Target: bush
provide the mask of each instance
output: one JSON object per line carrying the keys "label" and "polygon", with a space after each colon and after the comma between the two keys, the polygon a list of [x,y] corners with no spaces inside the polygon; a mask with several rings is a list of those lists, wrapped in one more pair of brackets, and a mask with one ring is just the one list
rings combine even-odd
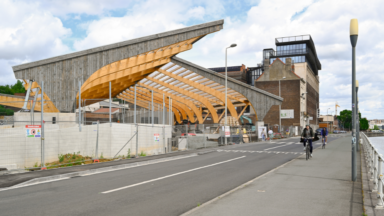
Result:
{"label": "bush", "polygon": [[58,158],[60,163],[64,161],[64,156],[65,155],[61,154],[57,156],[59,157]]}

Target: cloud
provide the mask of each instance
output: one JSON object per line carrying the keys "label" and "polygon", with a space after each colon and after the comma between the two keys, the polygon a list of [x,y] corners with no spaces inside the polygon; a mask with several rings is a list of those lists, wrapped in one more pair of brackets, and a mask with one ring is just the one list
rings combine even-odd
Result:
{"label": "cloud", "polygon": [[[274,39],[278,37],[310,34],[315,42],[317,53],[322,64],[322,69],[319,73],[320,83],[320,113],[325,114],[328,108],[334,109],[336,100],[340,105],[339,111],[351,108],[351,48],[349,38],[349,23],[351,18],[359,18],[359,37],[357,47],[357,78],[360,82],[359,96],[361,112],[368,118],[384,118],[383,108],[384,80],[382,65],[384,43],[381,37],[384,33],[384,13],[380,12],[384,5],[384,1],[376,0],[367,1],[353,0],[301,0],[291,1],[269,0],[225,1],[213,0],[207,1],[199,0],[195,1],[149,0],[140,1],[112,0],[83,0],[51,1],[47,0],[33,1],[14,1],[6,0],[0,2],[0,19],[8,21],[0,23],[0,67],[1,84],[12,79],[13,74],[10,65],[37,60],[62,54],[117,42],[219,19],[225,19],[224,30],[207,36],[194,45],[191,51],[179,54],[179,56],[206,67],[224,66],[225,48],[236,42],[238,47],[228,50],[228,65],[238,65],[255,66],[262,61],[262,49],[275,47]],[[63,26],[63,20],[76,20],[76,26]],[[76,28],[81,28],[85,35],[70,35]],[[70,41],[73,51],[62,41]],[[85,14],[95,18],[82,20]]]}

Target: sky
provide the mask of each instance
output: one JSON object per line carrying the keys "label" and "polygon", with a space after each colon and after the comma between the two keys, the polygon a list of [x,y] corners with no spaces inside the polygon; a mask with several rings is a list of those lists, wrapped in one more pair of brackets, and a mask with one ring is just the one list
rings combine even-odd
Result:
{"label": "sky", "polygon": [[224,66],[225,48],[236,42],[238,46],[228,51],[228,65],[245,65],[250,68],[262,62],[262,49],[267,48],[275,48],[275,38],[279,37],[310,34],[313,38],[322,68],[319,72],[320,84],[320,114],[335,113],[335,102],[341,106],[337,110],[351,109],[351,60],[352,52],[349,36],[350,19],[355,18],[359,19],[359,36],[356,49],[357,57],[357,78],[360,84],[359,91],[359,105],[362,116],[371,119],[384,119],[384,68],[382,64],[384,60],[384,39],[379,35],[384,35],[384,1],[380,0],[247,0],[240,1],[198,0],[191,1],[179,0],[61,0],[37,0],[33,1],[21,0],[0,0],[0,85],[14,84],[16,80],[13,73],[12,66],[135,38],[216,20],[224,19],[224,29],[216,33],[207,36],[195,44],[192,50],[179,54],[179,57],[208,68]]}

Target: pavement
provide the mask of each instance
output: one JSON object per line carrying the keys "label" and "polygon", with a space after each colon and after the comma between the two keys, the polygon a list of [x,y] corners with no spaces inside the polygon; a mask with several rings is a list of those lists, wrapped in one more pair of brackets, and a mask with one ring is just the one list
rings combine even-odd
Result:
{"label": "pavement", "polygon": [[194,209],[185,215],[193,216],[234,215],[280,215],[291,216],[309,215],[313,216],[336,215],[356,215],[360,216],[363,215],[363,210],[361,172],[360,166],[361,162],[359,156],[357,161],[358,173],[358,178],[356,182],[351,182],[351,137],[344,137],[328,143],[325,149],[317,149],[314,153],[314,157],[306,162],[304,155],[280,168],[275,170],[264,176],[244,185],[237,190],[225,196],[222,196]]}
{"label": "pavement", "polygon": [[[180,215],[232,190],[287,163],[292,164],[301,159],[294,160],[304,154],[303,148],[297,137],[269,142],[263,142],[228,146],[223,148],[214,149],[211,153],[187,157],[187,158],[135,167],[92,175],[77,176],[63,180],[0,191],[0,215],[113,215],[157,215],[161,216]],[[344,180],[339,180],[331,184],[327,182],[322,187],[332,186],[337,183],[341,185],[349,183]],[[317,164],[317,150],[313,159],[302,166],[306,167],[310,163]],[[276,193],[269,202],[273,204],[276,197],[285,196],[286,193]],[[336,136],[329,138],[329,146],[333,146],[333,141],[340,138]],[[301,178],[297,172],[297,176],[281,175],[287,178]],[[279,188],[287,187],[283,180],[284,184],[280,184]],[[288,190],[295,191],[299,186]],[[314,147],[321,146],[318,141]],[[323,151],[331,152],[331,148]],[[193,151],[186,151],[187,155]],[[277,180],[270,181],[277,184]],[[332,202],[339,206],[339,202]],[[116,161],[120,163],[124,161]]]}

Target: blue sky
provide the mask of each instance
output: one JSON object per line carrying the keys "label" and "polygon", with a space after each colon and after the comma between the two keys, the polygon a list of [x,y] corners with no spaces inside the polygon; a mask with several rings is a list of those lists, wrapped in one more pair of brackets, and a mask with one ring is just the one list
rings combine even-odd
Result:
{"label": "blue sky", "polygon": [[225,23],[222,31],[207,36],[194,45],[192,50],[178,55],[204,67],[215,67],[224,65],[224,48],[233,42],[239,45],[228,53],[229,65],[239,65],[254,66],[262,60],[261,53],[264,48],[275,47],[274,38],[285,36],[312,34],[323,69],[319,71],[320,83],[320,108],[323,115],[329,107],[333,111],[336,100],[342,109],[351,109],[351,81],[350,75],[351,67],[351,49],[349,39],[349,21],[353,18],[359,18],[359,37],[357,49],[357,76],[361,85],[359,98],[363,117],[374,118],[384,118],[383,110],[384,106],[384,78],[381,63],[384,59],[382,34],[384,34],[384,13],[379,9],[384,7],[384,1],[370,0],[369,4],[361,0],[315,0],[264,0],[228,1],[212,0],[208,1],[164,0],[72,0],[60,1],[38,0],[34,1],[12,0],[1,0],[0,5],[0,74],[0,85],[15,83],[12,66],[55,56],[143,36],[220,19],[224,19]]}

